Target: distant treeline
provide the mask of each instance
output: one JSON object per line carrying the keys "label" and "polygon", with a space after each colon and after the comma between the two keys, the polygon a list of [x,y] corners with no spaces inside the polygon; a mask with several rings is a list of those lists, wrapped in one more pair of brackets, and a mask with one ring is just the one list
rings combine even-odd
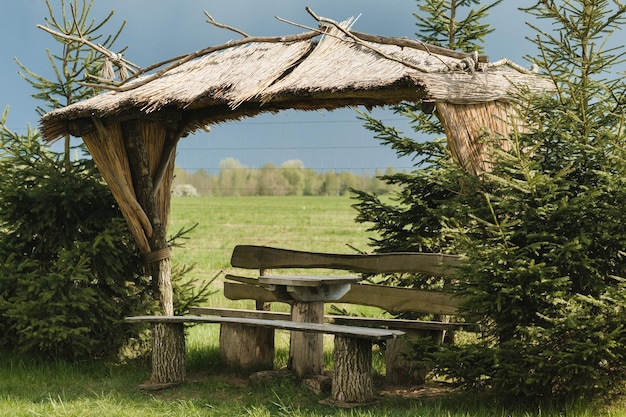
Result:
{"label": "distant treeline", "polygon": [[391,186],[378,179],[380,175],[393,173],[395,169],[377,170],[371,174],[358,175],[351,172],[337,172],[330,170],[323,173],[310,168],[305,168],[301,160],[291,160],[284,162],[280,167],[269,162],[260,168],[248,168],[235,159],[228,158],[220,162],[219,175],[211,174],[205,170],[199,170],[192,172],[176,167],[172,193],[177,196],[284,196],[288,195],[301,196],[347,195],[351,188],[382,194],[391,192]]}

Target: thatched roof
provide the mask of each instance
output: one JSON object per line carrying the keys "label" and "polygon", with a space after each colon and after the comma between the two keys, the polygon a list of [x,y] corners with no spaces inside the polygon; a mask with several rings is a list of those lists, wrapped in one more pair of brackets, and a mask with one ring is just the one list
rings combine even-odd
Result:
{"label": "thatched roof", "polygon": [[40,122],[44,140],[51,141],[68,134],[80,136],[93,128],[92,118],[97,118],[104,124],[132,119],[158,120],[173,124],[183,135],[205,126],[266,112],[275,112],[287,109],[311,110],[336,108],[355,105],[376,106],[395,104],[405,101],[418,102],[422,101],[466,104],[508,100],[521,88],[541,91],[552,87],[547,81],[533,74],[506,65],[493,67],[470,55],[446,50],[404,38],[387,38],[345,31],[332,27],[324,35],[287,37],[282,40],[239,42],[239,46],[221,48],[156,74],[142,76],[129,82],[117,91],[108,91],[89,99],[46,114]]}

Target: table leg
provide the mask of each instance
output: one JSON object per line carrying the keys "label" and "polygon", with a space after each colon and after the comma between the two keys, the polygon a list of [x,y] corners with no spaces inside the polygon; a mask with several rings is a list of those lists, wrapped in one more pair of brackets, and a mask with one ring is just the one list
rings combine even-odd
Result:
{"label": "table leg", "polygon": [[[300,378],[310,375],[318,375],[323,373],[323,334],[319,333],[291,331],[290,354],[290,362],[291,368],[296,374]],[[291,316],[292,320],[298,322],[323,323],[324,309],[324,302],[320,301],[304,302],[294,301],[291,308]]]}

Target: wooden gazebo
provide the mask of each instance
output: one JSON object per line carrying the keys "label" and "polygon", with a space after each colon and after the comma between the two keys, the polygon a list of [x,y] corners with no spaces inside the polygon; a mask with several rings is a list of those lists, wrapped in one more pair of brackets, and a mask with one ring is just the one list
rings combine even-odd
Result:
{"label": "wooden gazebo", "polygon": [[[306,110],[331,109],[360,105],[368,107],[391,105],[409,101],[432,107],[444,126],[452,153],[470,173],[481,172],[485,163],[478,138],[486,133],[494,137],[507,137],[516,126],[515,98],[521,89],[539,92],[553,89],[550,82],[505,60],[490,64],[486,57],[452,51],[404,38],[388,38],[351,31],[349,22],[339,23],[314,16],[320,23],[319,30],[284,37],[262,38],[242,34],[241,39],[183,56],[139,72],[117,85],[99,84],[108,90],[94,97],[44,115],[40,121],[44,141],[53,141],[68,134],[82,138],[118,203],[154,280],[158,283],[162,315],[173,315],[169,252],[166,236],[176,145],[179,139],[201,128],[267,112],[277,112],[288,109]],[[184,378],[184,337],[168,325],[162,325],[154,332],[153,383],[181,382]]]}

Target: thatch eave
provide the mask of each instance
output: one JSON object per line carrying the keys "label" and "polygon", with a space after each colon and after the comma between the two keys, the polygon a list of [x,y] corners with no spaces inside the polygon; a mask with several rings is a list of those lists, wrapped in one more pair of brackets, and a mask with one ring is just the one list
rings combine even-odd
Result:
{"label": "thatch eave", "polygon": [[161,120],[183,135],[207,125],[254,116],[266,112],[277,112],[288,109],[307,110],[331,110],[348,106],[375,107],[396,104],[404,101],[466,104],[513,100],[521,88],[544,92],[554,88],[550,82],[534,74],[507,67],[490,68],[483,57],[472,57],[468,54],[431,47],[416,41],[392,39],[355,33],[366,40],[358,42],[336,30],[328,33],[319,40],[309,38],[290,42],[260,42],[219,49],[204,56],[189,60],[164,72],[134,79],[119,91],[110,91],[44,115],[40,121],[44,141],[52,141],[69,134],[80,136],[95,117],[104,124],[133,119]]}
{"label": "thatch eave", "polygon": [[249,101],[233,109],[228,103],[209,100],[196,102],[184,109],[172,105],[154,112],[148,113],[135,108],[120,110],[97,115],[81,111],[68,116],[67,120],[61,120],[54,124],[47,124],[47,136],[60,136],[58,132],[67,132],[73,136],[80,137],[95,130],[94,117],[104,126],[132,120],[158,121],[173,130],[179,131],[184,136],[209,125],[215,125],[256,116],[261,113],[277,113],[288,110],[309,111],[325,110],[330,111],[342,108],[362,106],[369,108],[398,104],[405,101],[419,102],[424,96],[424,90],[409,85],[399,86],[395,89],[383,88],[376,90],[311,91],[304,93],[300,91],[296,94],[285,94],[273,98],[272,102]]}

